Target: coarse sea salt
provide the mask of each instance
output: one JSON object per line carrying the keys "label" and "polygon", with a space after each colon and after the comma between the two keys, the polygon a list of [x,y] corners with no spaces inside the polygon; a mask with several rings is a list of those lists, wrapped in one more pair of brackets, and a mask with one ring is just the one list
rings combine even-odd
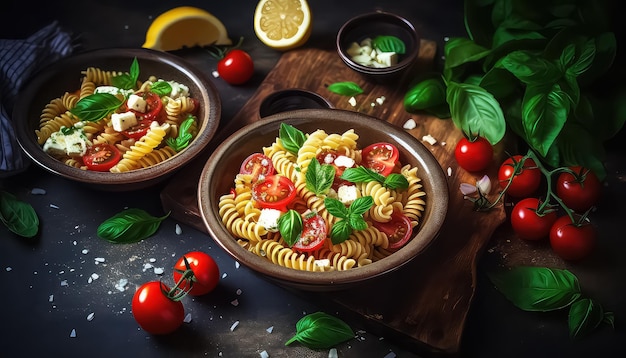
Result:
{"label": "coarse sea salt", "polygon": [[260,357],[263,358],[269,358],[269,353],[268,355],[267,351],[263,350],[265,351],[260,352]]}
{"label": "coarse sea salt", "polygon": [[43,189],[39,188],[34,188],[31,190],[31,194],[36,195],[45,195],[46,193],[47,192]]}
{"label": "coarse sea salt", "polygon": [[179,224],[176,224],[175,228],[175,232],[177,235],[181,235],[182,233],[182,229]]}
{"label": "coarse sea salt", "polygon": [[336,348],[332,348],[329,350],[328,357],[329,358],[338,358],[338,353]]}
{"label": "coarse sea salt", "polygon": [[266,329],[266,330],[268,333],[272,333],[274,328],[274,326],[271,326]]}
{"label": "coarse sea salt", "polygon": [[162,267],[155,267],[154,269],[154,273],[158,275],[162,275],[164,272],[164,268]]}
{"label": "coarse sea salt", "polygon": [[414,119],[410,118],[404,123],[403,128],[409,130],[416,128],[416,123]]}
{"label": "coarse sea salt", "polygon": [[231,325],[230,330],[231,332],[234,331],[239,324],[239,321],[236,321]]}
{"label": "coarse sea salt", "polygon": [[73,330],[71,331],[69,337],[74,338],[77,336],[76,330],[75,329],[71,329]]}
{"label": "coarse sea salt", "polygon": [[188,312],[183,321],[183,322],[188,323],[190,323],[192,320],[191,314],[189,313]]}
{"label": "coarse sea salt", "polygon": [[88,322],[89,321],[92,321],[94,319],[95,313],[91,312],[93,313],[88,314],[86,318]]}
{"label": "coarse sea salt", "polygon": [[437,142],[437,140],[429,134],[422,136],[422,140],[429,143],[431,145],[435,145]]}

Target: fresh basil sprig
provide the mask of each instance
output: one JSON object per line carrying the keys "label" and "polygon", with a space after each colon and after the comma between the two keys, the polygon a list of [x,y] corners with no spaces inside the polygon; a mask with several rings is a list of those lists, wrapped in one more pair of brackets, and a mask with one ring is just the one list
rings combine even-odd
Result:
{"label": "fresh basil sprig", "polygon": [[394,52],[398,54],[406,54],[406,46],[404,42],[399,38],[395,36],[389,35],[382,35],[376,37],[372,40],[372,44],[374,48],[378,49],[383,52]]}
{"label": "fresh basil sprig", "polygon": [[33,207],[29,204],[16,198],[13,194],[0,190],[0,221],[12,232],[20,236],[28,238],[32,238],[38,233],[39,225],[39,218]]}
{"label": "fresh basil sprig", "polygon": [[353,168],[347,168],[342,174],[340,178],[355,183],[377,181],[381,183],[384,187],[392,189],[407,189],[409,184],[407,179],[402,174],[392,173],[386,177],[368,168],[361,166]]}
{"label": "fresh basil sprig", "polygon": [[341,82],[336,82],[328,85],[328,90],[334,93],[345,96],[353,96],[358,95],[363,93],[364,91],[357,83],[350,81],[345,81]]}
{"label": "fresh basil sprig", "polygon": [[331,240],[333,244],[338,244],[343,242],[348,239],[353,230],[363,230],[367,228],[367,224],[363,217],[363,214],[368,211],[373,204],[373,198],[370,196],[363,196],[365,197],[360,197],[353,201],[348,208],[340,201],[336,199],[328,197],[324,198],[324,203],[327,210],[330,214],[341,219],[332,226],[330,234]]}
{"label": "fresh basil sprig", "polygon": [[160,96],[162,96],[169,95],[172,91],[172,87],[170,83],[166,81],[156,81],[150,88],[150,92],[152,92]]}
{"label": "fresh basil sprig", "polygon": [[192,115],[188,115],[187,119],[182,122],[180,126],[178,136],[175,138],[167,138],[165,143],[177,152],[179,152],[188,146],[193,138],[193,135],[189,131],[195,119]]}
{"label": "fresh basil sprig", "polygon": [[297,242],[301,235],[303,228],[303,221],[301,216],[296,210],[290,209],[285,213],[280,216],[278,220],[278,225],[279,231],[285,242],[291,247]]}
{"label": "fresh basil sprig", "polygon": [[302,146],[306,139],[304,133],[291,125],[283,123],[281,123],[279,130],[279,137],[281,141],[284,148],[289,152],[296,155]]}
{"label": "fresh basil sprig", "polygon": [[70,112],[79,118],[80,120],[94,122],[101,120],[117,110],[123,103],[119,98],[109,93],[94,93],[79,100],[76,104],[74,108],[70,109]]}
{"label": "fresh basil sprig", "polygon": [[286,346],[296,341],[311,349],[327,349],[350,339],[354,338],[354,332],[345,322],[338,318],[322,312],[316,312],[305,316],[296,323],[296,334],[285,343]]}
{"label": "fresh basil sprig", "polygon": [[114,243],[128,243],[137,242],[147,238],[154,234],[158,229],[162,221],[168,217],[169,213],[161,217],[154,217],[142,209],[130,208],[123,211],[106,220],[100,224],[97,230],[97,234],[99,237]]}
{"label": "fresh basil sprig", "polygon": [[129,73],[126,73],[115,76],[112,76],[111,81],[113,86],[127,90],[132,89],[136,87],[139,74],[139,66],[136,56],[132,62],[130,68]]}
{"label": "fresh basil sprig", "polygon": [[489,274],[489,278],[501,293],[518,308],[527,311],[553,311],[570,307],[568,316],[570,336],[575,339],[579,338],[590,332],[603,322],[613,326],[614,316],[612,312],[605,312],[599,303],[592,299],[582,297],[581,289],[577,277],[568,270],[554,269],[543,267],[518,266],[506,271]]}
{"label": "fresh basil sprig", "polygon": [[306,181],[306,188],[318,195],[326,194],[331,187],[333,183],[335,175],[335,169],[332,165],[324,164],[320,164],[316,158],[313,158],[309,164],[307,170],[305,177]]}

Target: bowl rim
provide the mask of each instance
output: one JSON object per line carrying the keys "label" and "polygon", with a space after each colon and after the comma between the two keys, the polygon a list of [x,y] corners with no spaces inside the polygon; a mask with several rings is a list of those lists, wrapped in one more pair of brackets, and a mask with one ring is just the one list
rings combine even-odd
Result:
{"label": "bowl rim", "polygon": [[[419,55],[421,38],[415,27],[411,21],[404,17],[395,13],[387,11],[378,10],[355,16],[346,21],[340,28],[336,37],[336,49],[340,57],[345,64],[357,71],[370,75],[384,75],[399,72],[411,65]],[[406,26],[406,28],[415,42],[415,48],[397,64],[389,67],[384,67],[380,68],[365,66],[355,62],[345,53],[342,43],[346,33],[359,22],[366,20],[372,18],[372,19],[383,18],[390,18]]]}
{"label": "bowl rim", "polygon": [[[78,53],[62,59],[38,71],[26,82],[15,104],[13,112],[13,119],[17,141],[24,152],[35,164],[51,173],[76,181],[91,184],[97,183],[103,187],[152,181],[160,177],[164,177],[178,170],[182,167],[179,163],[185,163],[191,160],[206,147],[217,131],[219,125],[221,113],[221,101],[216,86],[208,80],[205,74],[193,65],[182,58],[166,52],[142,48],[99,48]],[[32,112],[27,109],[30,101],[37,96],[38,91],[62,69],[91,63],[104,59],[116,59],[127,58],[131,60],[136,57],[140,65],[142,60],[161,62],[174,68],[190,79],[201,92],[193,96],[200,99],[204,103],[210,103],[209,108],[204,109],[204,116],[198,135],[188,147],[174,157],[151,167],[120,173],[100,172],[83,170],[69,166],[53,158],[43,151],[30,130],[29,121],[35,121],[28,115]]]}
{"label": "bowl rim", "polygon": [[[308,290],[327,289],[332,286],[337,290],[363,281],[359,277],[375,278],[389,272],[394,271],[405,265],[420,254],[438,237],[446,217],[449,199],[448,184],[443,169],[432,153],[417,138],[390,123],[362,113],[340,109],[303,109],[279,113],[256,121],[241,128],[224,140],[214,151],[205,164],[200,175],[197,193],[200,215],[212,239],[232,257],[244,265],[276,281]],[[209,198],[211,175],[220,171],[217,166],[230,147],[236,144],[240,136],[266,126],[276,126],[276,133],[281,122],[293,123],[297,128],[297,122],[327,118],[328,111],[332,112],[333,119],[342,121],[352,117],[379,127],[381,131],[391,131],[400,141],[412,144],[410,148],[420,153],[418,160],[421,166],[427,166],[433,177],[432,190],[438,194],[437,200],[429,200],[431,213],[429,219],[436,224],[422,226],[414,238],[405,247],[386,258],[368,265],[344,271],[314,272],[293,269],[272,264],[265,259],[249,252],[238,244],[222,223],[216,209],[212,207]],[[429,240],[422,240],[425,236]]]}

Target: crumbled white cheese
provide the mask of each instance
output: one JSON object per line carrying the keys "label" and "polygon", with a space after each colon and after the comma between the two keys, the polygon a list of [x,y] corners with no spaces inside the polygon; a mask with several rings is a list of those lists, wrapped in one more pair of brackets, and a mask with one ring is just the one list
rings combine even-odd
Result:
{"label": "crumbled white cheese", "polygon": [[182,233],[182,229],[179,224],[176,224],[175,229],[176,236],[177,235],[181,235]]}
{"label": "crumbled white cheese", "polygon": [[354,185],[341,185],[337,190],[337,198],[344,204],[348,205],[355,201],[359,196],[358,188]]}
{"label": "crumbled white cheese", "polygon": [[267,231],[274,232],[278,231],[278,221],[282,213],[280,210],[268,208],[263,208],[258,219],[258,224],[265,228]]}
{"label": "crumbled white cheese", "polygon": [[450,167],[447,168],[447,173],[449,177],[452,175],[452,168]]}
{"label": "crumbled white cheese", "polygon": [[120,113],[113,113],[111,116],[111,124],[113,129],[118,132],[121,132],[133,126],[137,125],[137,118],[134,112],[130,111]]}
{"label": "crumbled white cheese", "polygon": [[379,97],[375,100],[377,104],[381,105],[385,102],[386,98],[385,96],[380,96],[382,97]]}
{"label": "crumbled white cheese", "polygon": [[105,262],[105,258],[102,257],[98,257],[94,259],[95,263],[96,264]]}
{"label": "crumbled white cheese", "polygon": [[437,140],[429,134],[428,134],[422,137],[423,142],[424,141],[427,142],[431,145],[435,145],[437,142]]}
{"label": "crumbled white cheese", "polygon": [[268,353],[266,352],[268,351],[263,350],[265,351],[260,352],[260,357],[263,358],[268,358],[270,357]]}
{"label": "crumbled white cheese", "polygon": [[164,268],[162,267],[155,267],[154,270],[153,270],[156,275],[162,275],[164,272]]}
{"label": "crumbled white cheese", "polygon": [[219,76],[219,75],[218,71],[212,71],[212,74],[214,78],[218,78]]}
{"label": "crumbled white cheese", "polygon": [[357,106],[356,105],[356,101],[355,97],[352,96],[348,101],[349,104],[353,107]]}
{"label": "crumbled white cheese", "polygon": [[319,259],[314,261],[314,265],[318,267],[329,267],[330,265],[330,260],[328,259]]}
{"label": "crumbled white cheese", "polygon": [[341,167],[350,168],[354,166],[355,162],[355,160],[349,157],[342,155],[340,155],[335,158],[334,163],[336,166]]}
{"label": "crumbled white cheese", "polygon": [[127,100],[127,104],[128,108],[129,108],[142,113],[145,113],[147,105],[147,103],[145,99],[135,94],[131,94],[128,98]]}
{"label": "crumbled white cheese", "polygon": [[403,128],[409,130],[416,128],[416,123],[414,119],[410,118],[404,123]]}

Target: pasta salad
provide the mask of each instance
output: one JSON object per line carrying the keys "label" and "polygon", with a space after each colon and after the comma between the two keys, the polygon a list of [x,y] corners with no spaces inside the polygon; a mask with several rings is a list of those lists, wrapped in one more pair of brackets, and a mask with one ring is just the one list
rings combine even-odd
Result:
{"label": "pasta salad", "polygon": [[41,112],[39,125],[35,132],[38,142],[46,153],[67,165],[85,170],[120,173],[153,166],[170,158],[186,148],[197,135],[199,123],[197,117],[200,102],[191,96],[187,85],[150,76],[144,81],[139,81],[139,64],[135,57],[128,72],[107,71],[96,67],[88,67],[82,73],[80,88],[51,100]]}
{"label": "pasta salad", "polygon": [[226,228],[245,249],[278,265],[300,270],[315,271],[346,270],[370,264],[387,256],[400,249],[410,240],[418,226],[426,204],[425,195],[416,167],[400,162],[398,149],[391,143],[375,143],[362,148],[357,147],[358,134],[352,129],[342,133],[327,133],[321,129],[306,134],[291,125],[281,123],[278,136],[274,142],[246,158],[235,177],[231,191],[218,198],[219,213]]}

